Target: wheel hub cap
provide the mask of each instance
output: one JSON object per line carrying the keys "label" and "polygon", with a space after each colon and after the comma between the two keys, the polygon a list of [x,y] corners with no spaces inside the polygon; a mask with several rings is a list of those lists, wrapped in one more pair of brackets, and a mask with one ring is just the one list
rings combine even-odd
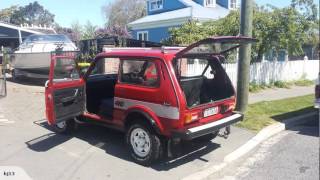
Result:
{"label": "wheel hub cap", "polygon": [[66,126],[66,122],[64,121],[57,123],[56,126],[61,129],[65,127]]}
{"label": "wheel hub cap", "polygon": [[140,128],[136,128],[131,132],[130,139],[131,146],[132,146],[134,151],[138,156],[143,157],[147,156],[150,150],[151,146],[150,142],[150,138],[146,131]]}

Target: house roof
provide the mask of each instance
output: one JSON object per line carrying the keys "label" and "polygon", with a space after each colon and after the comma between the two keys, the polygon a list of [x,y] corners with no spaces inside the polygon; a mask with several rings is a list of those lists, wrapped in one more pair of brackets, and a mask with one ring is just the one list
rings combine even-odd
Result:
{"label": "house roof", "polygon": [[36,34],[44,34],[42,33],[37,31],[31,30],[25,28],[10,24],[2,22],[0,22],[0,27],[8,28],[9,29],[15,30],[19,31],[18,30],[29,33]]}
{"label": "house roof", "polygon": [[229,13],[231,11],[217,4],[216,5],[215,7],[204,7],[198,4],[191,0],[178,0],[186,6],[186,8],[170,11],[152,15],[149,15],[132,22],[128,24],[128,26],[134,29],[152,28],[170,26],[179,25],[183,24],[186,20],[188,20],[192,19],[202,21],[210,20],[214,20],[227,16]]}
{"label": "house roof", "polygon": [[190,19],[192,12],[191,14],[191,9],[189,6],[188,8],[178,9],[179,10],[170,11],[158,14],[153,15],[149,15],[132,22],[128,24],[129,26],[134,28],[135,26],[139,26],[139,28],[144,28],[140,26],[142,26],[146,24],[153,26],[155,26],[155,27],[162,24],[166,24],[172,22],[173,20],[177,21],[178,20],[183,20],[180,22],[184,22],[184,20]]}

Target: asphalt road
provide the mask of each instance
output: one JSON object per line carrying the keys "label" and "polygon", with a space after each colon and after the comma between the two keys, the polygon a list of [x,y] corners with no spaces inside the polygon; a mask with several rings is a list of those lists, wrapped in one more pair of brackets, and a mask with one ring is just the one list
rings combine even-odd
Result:
{"label": "asphalt road", "polygon": [[231,180],[235,179],[246,180],[284,180],[282,179],[299,180],[303,179],[312,180],[319,180],[319,117],[313,117],[313,120],[301,125],[282,132],[266,141],[248,155],[235,163],[229,166],[220,172],[211,176],[210,179],[220,179]]}
{"label": "asphalt road", "polygon": [[33,180],[42,180],[103,179],[150,179],[154,180],[161,179],[180,179],[212,165],[221,163],[225,155],[231,152],[255,135],[243,129],[232,127],[232,133],[228,139],[218,138],[211,142],[203,143],[191,142],[182,145],[181,155],[177,158],[173,159],[166,159],[150,167],[143,167],[132,162],[124,143],[123,134],[101,127],[90,125],[83,125],[71,135],[67,136],[54,133],[47,124],[44,115],[44,88],[30,83],[19,84],[8,82],[8,96],[0,100],[0,166],[17,166],[23,169]]}

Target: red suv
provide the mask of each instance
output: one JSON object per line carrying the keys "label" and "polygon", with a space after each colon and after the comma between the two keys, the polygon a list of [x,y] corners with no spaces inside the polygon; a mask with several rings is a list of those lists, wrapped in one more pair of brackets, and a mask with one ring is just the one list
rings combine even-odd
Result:
{"label": "red suv", "polygon": [[256,40],[246,37],[217,37],[202,40],[185,48],[165,47],[160,49],[148,48],[120,48],[108,49],[104,52],[97,55],[86,72],[80,75],[73,57],[58,55],[52,57],[49,78],[46,84],[45,99],[47,121],[59,132],[65,132],[73,127],[74,123],[81,121],[89,121],[122,131],[126,133],[126,142],[130,150],[132,158],[139,164],[146,165],[160,158],[169,141],[176,140],[188,140],[199,138],[210,140],[215,137],[221,129],[242,120],[243,115],[233,112],[236,102],[235,90],[221,63],[226,56],[236,58],[236,49],[243,44],[254,42]]}

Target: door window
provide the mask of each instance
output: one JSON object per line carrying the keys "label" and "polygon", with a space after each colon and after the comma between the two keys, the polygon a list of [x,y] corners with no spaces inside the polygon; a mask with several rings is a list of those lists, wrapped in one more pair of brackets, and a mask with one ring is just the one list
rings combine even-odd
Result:
{"label": "door window", "polygon": [[77,70],[75,61],[73,59],[65,58],[56,58],[54,62],[54,73],[53,80],[54,82],[61,81],[65,81],[78,79],[80,78],[78,70]]}
{"label": "door window", "polygon": [[158,74],[155,62],[148,60],[124,60],[122,61],[121,70],[121,82],[124,83],[139,85],[152,87],[156,87],[159,85],[159,81]]}

